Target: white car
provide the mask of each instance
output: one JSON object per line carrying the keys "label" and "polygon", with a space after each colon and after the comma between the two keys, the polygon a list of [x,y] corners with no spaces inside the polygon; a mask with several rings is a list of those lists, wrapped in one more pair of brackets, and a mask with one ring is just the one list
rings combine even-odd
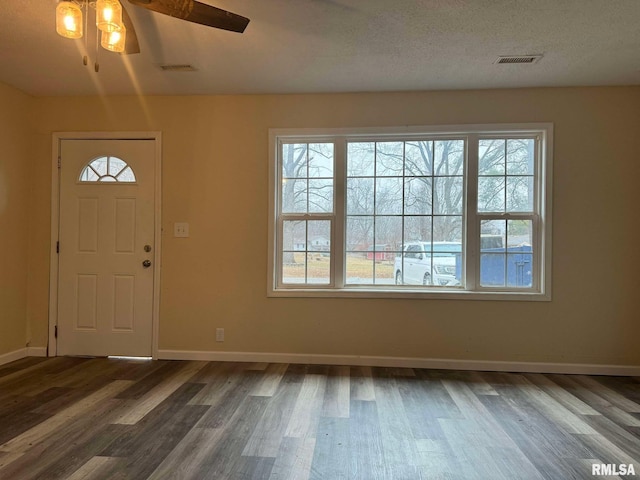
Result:
{"label": "white car", "polygon": [[395,257],[394,269],[395,283],[399,285],[425,285],[448,286],[461,285],[457,273],[457,263],[461,258],[461,244],[456,242],[410,242],[404,245],[402,256]]}

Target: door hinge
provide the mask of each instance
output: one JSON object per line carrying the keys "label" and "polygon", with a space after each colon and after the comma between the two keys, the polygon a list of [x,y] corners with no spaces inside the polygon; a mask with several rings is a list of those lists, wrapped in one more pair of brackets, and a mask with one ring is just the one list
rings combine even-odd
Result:
{"label": "door hinge", "polygon": [[58,338],[58,326],[56,326],[58,325],[54,326],[54,338]]}
{"label": "door hinge", "polygon": [[59,240],[58,242],[57,240],[56,245],[56,253],[58,253],[59,255],[60,249]]}

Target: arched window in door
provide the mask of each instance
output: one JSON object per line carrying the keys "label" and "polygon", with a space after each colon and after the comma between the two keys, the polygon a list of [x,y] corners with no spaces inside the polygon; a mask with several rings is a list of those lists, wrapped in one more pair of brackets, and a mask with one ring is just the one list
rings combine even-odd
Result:
{"label": "arched window in door", "polygon": [[79,182],[109,182],[132,183],[136,183],[136,178],[134,173],[130,166],[123,160],[114,156],[103,156],[93,160],[84,167],[79,177]]}

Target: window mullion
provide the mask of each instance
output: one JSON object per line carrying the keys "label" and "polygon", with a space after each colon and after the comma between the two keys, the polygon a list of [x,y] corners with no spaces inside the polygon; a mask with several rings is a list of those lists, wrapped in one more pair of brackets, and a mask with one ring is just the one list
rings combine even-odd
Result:
{"label": "window mullion", "polygon": [[465,281],[465,290],[476,290],[479,283],[480,251],[480,220],[478,216],[478,177],[479,139],[478,135],[469,135],[467,138],[467,158],[466,181],[466,232]]}
{"label": "window mullion", "polygon": [[334,219],[332,225],[331,262],[331,273],[332,277],[331,282],[337,288],[343,288],[345,284],[345,256],[346,234],[346,160],[347,153],[346,140],[344,137],[335,138],[334,145]]}

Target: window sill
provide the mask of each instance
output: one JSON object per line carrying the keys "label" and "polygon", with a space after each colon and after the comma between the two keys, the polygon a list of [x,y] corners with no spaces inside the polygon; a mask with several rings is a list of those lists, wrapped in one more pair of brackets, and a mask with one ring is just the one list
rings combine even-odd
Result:
{"label": "window sill", "polygon": [[551,294],[532,291],[517,292],[493,291],[471,291],[456,289],[441,289],[428,291],[413,289],[394,290],[390,289],[370,289],[359,287],[351,287],[338,290],[325,288],[284,288],[268,290],[267,296],[273,298],[294,298],[298,297],[309,298],[352,298],[375,299],[401,299],[424,300],[460,300],[505,301],[525,301],[546,302],[551,301]]}

